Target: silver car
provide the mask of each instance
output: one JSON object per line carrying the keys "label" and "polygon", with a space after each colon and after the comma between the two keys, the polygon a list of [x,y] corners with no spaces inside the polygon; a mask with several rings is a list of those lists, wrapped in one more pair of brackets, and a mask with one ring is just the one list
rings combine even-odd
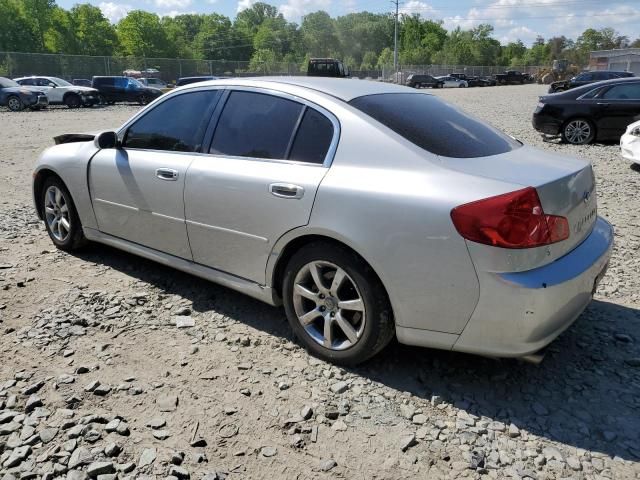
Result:
{"label": "silver car", "polygon": [[340,364],[357,364],[376,354],[395,336],[400,343],[494,356],[540,359],[538,352],[572,324],[588,304],[609,262],[613,238],[612,226],[597,216],[594,175],[590,163],[530,148],[430,94],[391,84],[323,78],[217,79],[180,88],[157,99],[114,132],[63,135],[40,158],[34,173],[33,193],[37,210],[54,244],[65,250],[77,249],[88,240],[107,244],[188,272],[283,308],[297,337],[313,354]]}

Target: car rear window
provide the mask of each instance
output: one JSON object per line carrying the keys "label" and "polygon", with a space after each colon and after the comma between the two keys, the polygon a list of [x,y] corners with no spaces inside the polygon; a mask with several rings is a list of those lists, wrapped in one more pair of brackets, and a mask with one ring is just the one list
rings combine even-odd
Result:
{"label": "car rear window", "polygon": [[463,158],[490,156],[508,152],[520,147],[520,143],[489,125],[485,124],[453,106],[431,95],[415,93],[395,93],[363,96],[350,101],[351,105],[378,121],[416,145],[434,154],[448,157]]}

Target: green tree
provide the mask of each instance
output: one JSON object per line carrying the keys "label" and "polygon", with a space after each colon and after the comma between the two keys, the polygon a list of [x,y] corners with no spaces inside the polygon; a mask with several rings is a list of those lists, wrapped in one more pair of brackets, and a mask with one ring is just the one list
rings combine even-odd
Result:
{"label": "green tree", "polygon": [[156,14],[151,13],[140,10],[132,10],[117,24],[117,32],[121,50],[124,55],[129,55],[141,57],[169,57],[174,56],[174,51],[168,40],[159,18]]}
{"label": "green tree", "polygon": [[0,0],[0,51],[34,52],[42,49],[32,29],[32,23],[27,19],[22,5],[15,0]]}
{"label": "green tree", "polygon": [[378,68],[393,66],[394,62],[394,58],[393,49],[386,47],[388,48],[383,49],[378,58],[377,65]]}
{"label": "green tree", "polygon": [[70,12],[61,8],[56,6],[51,13],[50,26],[45,33],[45,46],[48,51],[56,53],[64,53],[75,54],[80,53],[75,30],[74,20]]}
{"label": "green tree", "polygon": [[249,66],[249,70],[252,72],[256,72],[263,73],[267,74],[273,72],[277,68],[278,59],[274,51],[270,49],[261,49],[255,51],[251,59]]}
{"label": "green tree", "polygon": [[276,7],[262,2],[254,3],[250,8],[243,10],[236,15],[235,26],[240,30],[245,32],[249,38],[252,38],[257,32],[260,26],[268,19],[274,19],[280,16]]}
{"label": "green tree", "polygon": [[300,27],[300,31],[305,50],[313,57],[327,57],[339,49],[339,42],[333,19],[325,11],[319,11],[304,16],[302,23]]}
{"label": "green tree", "polygon": [[101,55],[99,56],[113,55],[118,47],[118,39],[115,27],[109,21],[103,14],[99,8],[87,3],[75,5],[70,11],[71,22],[75,37],[75,45],[77,46],[78,52],[87,55]]}
{"label": "green tree", "polygon": [[364,54],[362,62],[360,66],[360,70],[373,70],[376,66],[378,57],[374,51],[369,51]]}
{"label": "green tree", "polygon": [[353,66],[357,66],[362,62],[363,56],[366,51],[372,51],[378,54],[385,48],[393,44],[393,20],[391,16],[387,14],[376,14],[368,12],[358,12],[339,17],[334,22],[339,45],[337,49],[343,58],[354,58]]}
{"label": "green tree", "polygon": [[500,55],[498,59],[498,64],[505,66],[511,66],[514,59],[518,59],[518,64],[522,64],[522,57],[526,54],[527,48],[522,41],[518,39],[517,41],[508,43],[507,45],[501,48]]}
{"label": "green tree", "polygon": [[53,12],[56,7],[55,0],[21,0],[25,16],[29,24],[37,43],[37,51],[46,51],[46,42],[45,38],[47,30],[51,27],[53,19]]}
{"label": "green tree", "polygon": [[211,14],[204,16],[200,31],[196,35],[193,42],[194,54],[196,58],[216,60],[236,60],[247,54],[251,47],[250,45],[243,43],[245,39],[238,31],[232,28],[232,24],[229,18],[225,16],[217,14]]}

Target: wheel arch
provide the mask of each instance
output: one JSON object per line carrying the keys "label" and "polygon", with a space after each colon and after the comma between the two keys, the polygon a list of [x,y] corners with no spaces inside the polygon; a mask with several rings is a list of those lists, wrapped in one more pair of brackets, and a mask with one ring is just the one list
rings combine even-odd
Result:
{"label": "wheel arch", "polygon": [[372,273],[383,288],[393,314],[393,305],[387,288],[380,275],[374,266],[350,244],[347,239],[343,239],[324,231],[303,231],[293,235],[286,235],[277,242],[272,252],[271,259],[267,266],[267,277],[269,284],[280,302],[282,298],[282,286],[284,278],[284,273],[287,265],[292,256],[298,251],[307,245],[317,242],[324,242],[338,246],[347,250],[359,258],[370,268]]}
{"label": "wheel arch", "polygon": [[79,98],[81,97],[79,93],[75,91],[67,91],[69,92],[65,92],[63,96],[63,102],[65,102],[67,98],[68,98],[71,96],[75,96]]}
{"label": "wheel arch", "polygon": [[[44,219],[43,211],[42,192],[45,182],[52,177],[59,179],[66,186],[64,181],[57,172],[49,168],[43,168],[34,173],[33,182],[33,197],[37,215],[40,220]],[[69,190],[70,195],[72,195]]]}

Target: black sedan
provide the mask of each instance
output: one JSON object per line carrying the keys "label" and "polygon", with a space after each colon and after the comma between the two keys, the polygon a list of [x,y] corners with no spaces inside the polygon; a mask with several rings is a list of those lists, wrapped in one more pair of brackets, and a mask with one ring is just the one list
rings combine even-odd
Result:
{"label": "black sedan", "polygon": [[635,75],[630,72],[604,70],[602,71],[595,71],[583,72],[568,80],[562,80],[551,83],[549,89],[549,93],[556,93],[601,81],[621,78],[632,77]]}
{"label": "black sedan", "polygon": [[19,111],[25,108],[36,109],[42,108],[48,106],[48,100],[46,94],[40,91],[31,90],[21,86],[14,81],[0,76],[0,106],[6,106],[12,111]]}
{"label": "black sedan", "polygon": [[599,82],[570,90],[541,97],[533,116],[532,122],[535,129],[545,135],[560,136],[564,141],[574,144],[588,144],[595,140],[618,140],[630,123],[640,120],[640,78],[633,77]]}

